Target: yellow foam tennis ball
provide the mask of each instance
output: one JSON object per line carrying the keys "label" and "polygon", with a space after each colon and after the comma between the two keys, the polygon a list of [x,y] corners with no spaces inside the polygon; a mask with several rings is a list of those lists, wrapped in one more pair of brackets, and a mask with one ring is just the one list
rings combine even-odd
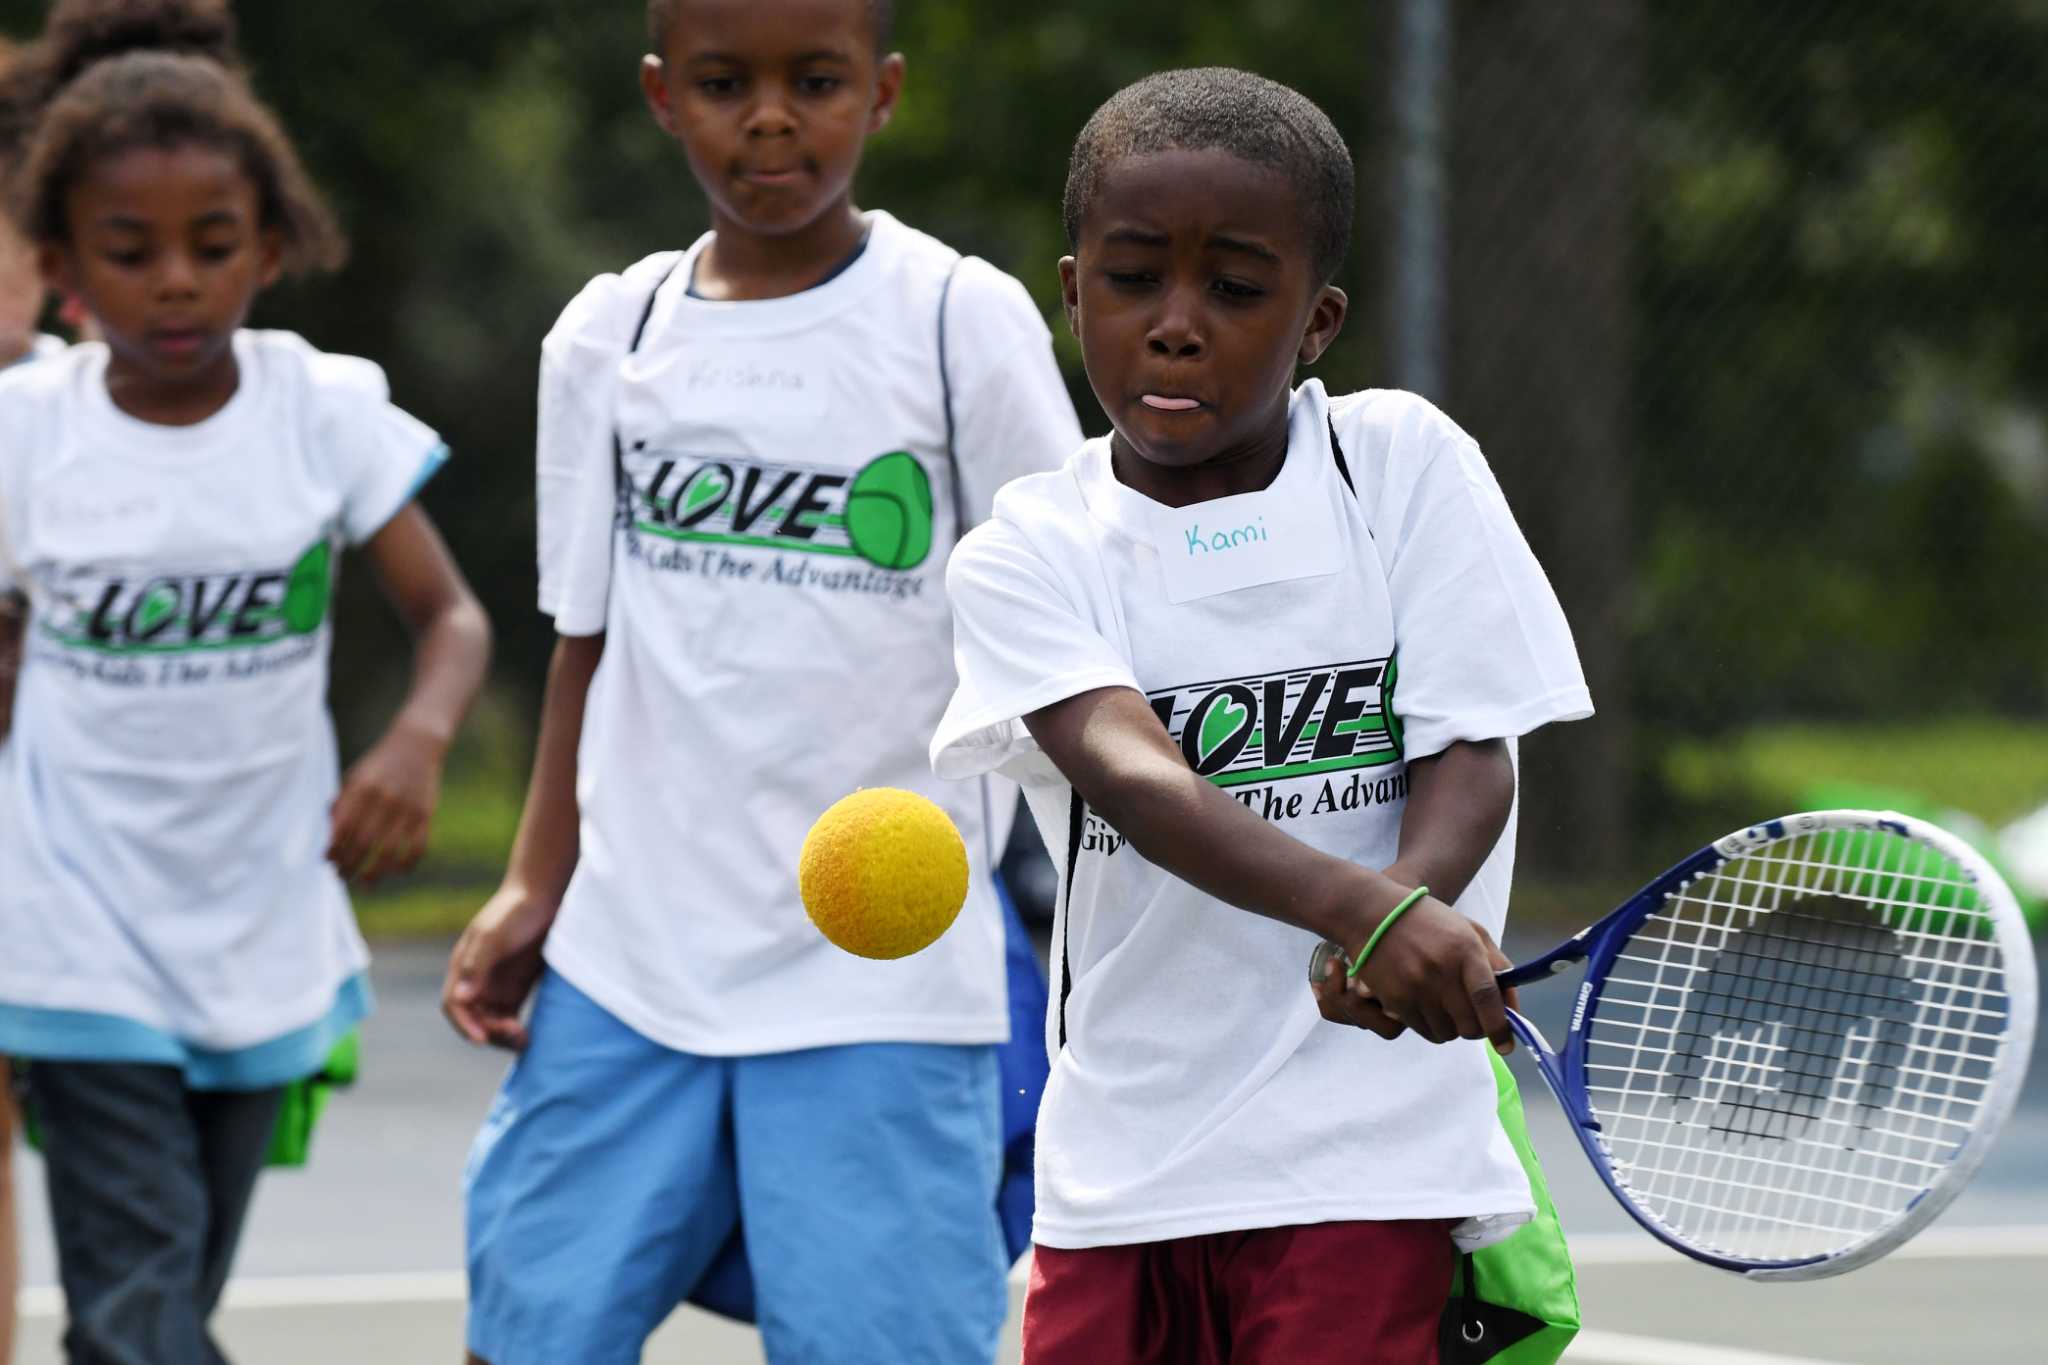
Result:
{"label": "yellow foam tennis ball", "polygon": [[800,853],[799,890],[808,915],[828,940],[850,953],[873,959],[895,959],[920,951],[939,938],[958,916],[968,888],[968,863],[963,839],[945,812],[928,798],[902,789],[876,788],[859,790],[832,805],[809,830]]}

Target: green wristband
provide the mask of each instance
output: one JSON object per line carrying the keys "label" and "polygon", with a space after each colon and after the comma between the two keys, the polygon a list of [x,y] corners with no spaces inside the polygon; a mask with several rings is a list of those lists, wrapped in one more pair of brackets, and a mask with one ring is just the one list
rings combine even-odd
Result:
{"label": "green wristband", "polygon": [[1412,907],[1429,895],[1429,888],[1425,885],[1414,889],[1381,921],[1351,964],[1347,972],[1347,980],[1356,978],[1375,946],[1400,917]]}

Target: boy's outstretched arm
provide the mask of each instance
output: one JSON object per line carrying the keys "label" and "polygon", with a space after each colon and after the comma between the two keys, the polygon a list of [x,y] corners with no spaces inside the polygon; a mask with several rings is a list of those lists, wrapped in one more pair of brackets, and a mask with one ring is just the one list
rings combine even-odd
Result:
{"label": "boy's outstretched arm", "polygon": [[[1129,841],[1145,859],[1223,901],[1308,930],[1358,953],[1377,926],[1413,888],[1396,877],[1325,854],[1288,836],[1191,771],[1143,695],[1126,687],[1107,687],[1081,693],[1023,717],[1031,736],[1093,810]],[[1341,1014],[1319,995],[1325,1014],[1393,1038],[1405,1024],[1432,1042],[1485,1037],[1504,1048],[1513,1043],[1501,993],[1493,978],[1498,955],[1482,930],[1433,895],[1410,908],[1373,951]],[[1476,829],[1447,844],[1428,836],[1419,822],[1411,866],[1452,875],[1480,840]],[[1462,874],[1467,881],[1492,845],[1489,838]],[[1404,820],[1401,868],[1408,859],[1411,832]],[[1463,804],[1439,794],[1439,810]]]}
{"label": "boy's outstretched arm", "polygon": [[387,873],[408,871],[424,852],[446,754],[486,675],[491,647],[489,620],[425,512],[409,504],[364,544],[381,587],[415,639],[412,683],[404,703],[379,742],[349,769],[331,812],[330,858],[346,878],[368,885]]}
{"label": "boy's outstretched arm", "polygon": [[579,814],[576,795],[578,752],[588,689],[604,650],[605,635],[559,637],[549,668],[533,771],[519,828],[502,885],[467,926],[452,953],[442,993],[443,1012],[457,1031],[472,1042],[523,1050],[528,1038],[519,1014],[542,969],[541,949],[579,859]]}

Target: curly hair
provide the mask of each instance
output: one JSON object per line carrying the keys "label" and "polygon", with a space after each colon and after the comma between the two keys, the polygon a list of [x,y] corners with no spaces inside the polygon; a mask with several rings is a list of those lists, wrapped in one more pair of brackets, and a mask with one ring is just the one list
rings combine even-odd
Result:
{"label": "curly hair", "polygon": [[287,272],[336,268],[346,256],[346,240],[277,119],[251,89],[236,52],[234,20],[225,0],[60,0],[42,36],[0,96],[0,110],[15,109],[28,128],[18,164],[7,182],[9,210],[29,237],[43,243],[64,243],[71,236],[66,206],[69,191],[96,163],[129,151],[199,145],[232,155],[256,189],[262,225],[279,233]]}
{"label": "curly hair", "polygon": [[[674,24],[678,0],[648,0],[647,21],[650,49],[657,54],[665,53]],[[886,52],[893,37],[894,21],[894,0],[866,0],[877,52]]]}
{"label": "curly hair", "polygon": [[1117,92],[1093,114],[1078,136],[1071,156],[1062,209],[1069,247],[1077,247],[1081,226],[1111,166],[1124,158],[1173,150],[1220,150],[1280,173],[1293,185],[1319,279],[1326,284],[1342,266],[1352,235],[1355,206],[1355,174],[1350,151],[1330,119],[1314,103],[1290,87],[1229,67],[1175,69],[1149,76]]}
{"label": "curly hair", "polygon": [[0,38],[0,185],[12,173],[24,150],[33,125],[36,102],[31,89],[31,66],[32,50],[5,38]]}

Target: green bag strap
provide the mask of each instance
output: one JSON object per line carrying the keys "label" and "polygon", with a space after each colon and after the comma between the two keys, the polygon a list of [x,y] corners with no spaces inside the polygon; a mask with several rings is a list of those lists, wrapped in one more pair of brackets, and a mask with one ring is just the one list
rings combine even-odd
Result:
{"label": "green bag strap", "polygon": [[[352,1029],[335,1044],[319,1072],[285,1085],[266,1156],[266,1167],[303,1168],[309,1157],[313,1134],[333,1090],[354,1084],[359,1070],[360,1030]],[[24,1077],[30,1063],[16,1059],[11,1069],[16,1101],[25,1141],[34,1150],[42,1150],[43,1136],[34,1106],[29,1101]]]}
{"label": "green bag strap", "polygon": [[1461,1256],[1455,1269],[1451,1295],[1440,1326],[1439,1352],[1442,1365],[1555,1365],[1580,1328],[1580,1312],[1571,1257],[1539,1162],[1529,1139],[1519,1091],[1505,1062],[1487,1046],[1496,1081],[1498,1115],[1529,1180],[1535,1211],[1533,1218],[1500,1243]]}
{"label": "green bag strap", "polygon": [[318,1073],[286,1085],[265,1163],[271,1168],[298,1168],[308,1163],[313,1134],[334,1090],[354,1085],[359,1069],[359,1030],[351,1029],[333,1047]]}

